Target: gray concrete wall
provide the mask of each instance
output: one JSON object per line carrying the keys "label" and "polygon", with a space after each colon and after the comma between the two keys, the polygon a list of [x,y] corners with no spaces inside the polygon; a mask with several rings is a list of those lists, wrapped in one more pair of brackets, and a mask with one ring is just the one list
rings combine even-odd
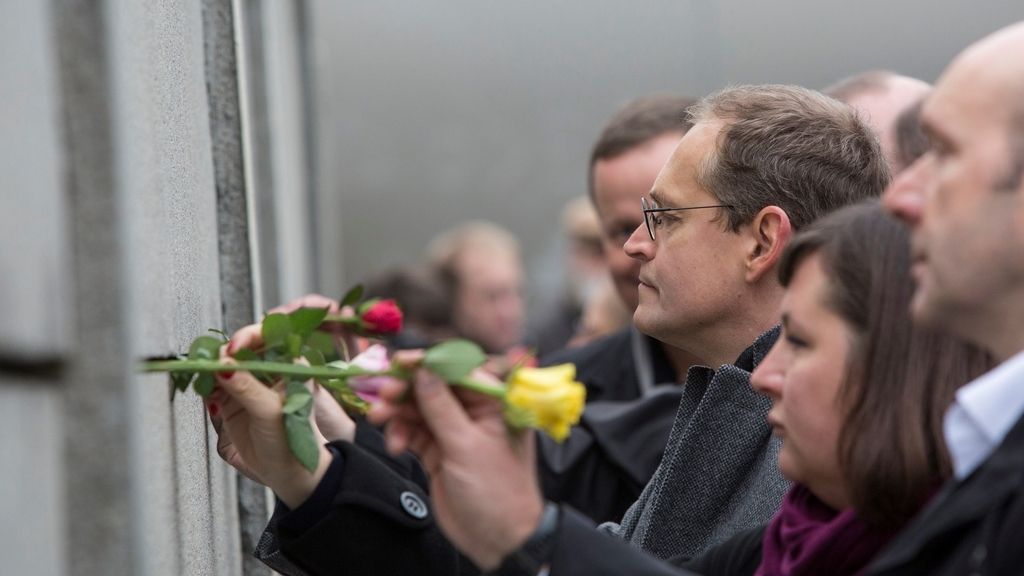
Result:
{"label": "gray concrete wall", "polygon": [[519,234],[535,271],[554,248],[561,204],[585,191],[586,156],[599,128],[617,106],[633,97],[657,90],[701,95],[733,82],[789,82],[818,87],[864,69],[886,67],[932,80],[954,54],[970,42],[1003,25],[1024,18],[1024,4],[1017,0],[928,0],[835,2],[829,1],[654,0],[628,3],[620,0],[485,2],[458,0],[443,2],[339,2],[320,0],[311,3],[317,77],[318,159],[324,290],[339,294],[344,285],[387,263],[412,261],[433,234],[467,217],[489,217]]}
{"label": "gray concrete wall", "polygon": [[[190,393],[170,403],[166,376],[137,374],[138,359],[173,357],[208,328],[235,329],[254,320],[263,277],[253,271],[265,269],[275,292],[282,283],[292,292],[308,290],[314,263],[305,246],[272,234],[261,238],[249,225],[261,218],[275,218],[274,204],[293,203],[295,214],[281,227],[290,237],[308,234],[309,196],[286,197],[277,193],[304,177],[302,149],[277,156],[244,153],[254,148],[267,149],[266,133],[252,134],[243,128],[275,106],[275,120],[291,139],[304,140],[301,85],[280,88],[255,105],[238,79],[249,66],[256,80],[289,82],[298,64],[300,30],[295,19],[274,24],[275,61],[249,61],[240,31],[265,26],[258,3],[233,0],[55,0],[51,2],[6,2],[0,10],[0,102],[0,172],[5,176],[0,199],[0,259],[5,279],[0,290],[0,514],[5,520],[0,539],[3,573],[43,575],[263,575],[269,571],[243,559],[253,531],[265,524],[268,499],[219,461],[202,402]],[[286,179],[249,191],[246,175],[270,169],[275,162]],[[267,254],[287,256],[290,268],[283,273]]]}

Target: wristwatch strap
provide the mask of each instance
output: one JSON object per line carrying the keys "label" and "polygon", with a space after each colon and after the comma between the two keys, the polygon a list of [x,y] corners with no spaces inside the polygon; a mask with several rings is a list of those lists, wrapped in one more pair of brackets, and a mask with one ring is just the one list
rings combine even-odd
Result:
{"label": "wristwatch strap", "polygon": [[493,576],[537,576],[547,564],[553,552],[555,544],[555,539],[560,517],[560,507],[548,501],[545,506],[540,522],[537,528],[522,546],[508,555],[497,569],[489,575]]}

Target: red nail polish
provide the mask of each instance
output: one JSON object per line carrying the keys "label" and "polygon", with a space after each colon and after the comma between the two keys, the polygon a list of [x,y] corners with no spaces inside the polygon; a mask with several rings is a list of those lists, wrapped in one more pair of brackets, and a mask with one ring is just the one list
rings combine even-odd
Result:
{"label": "red nail polish", "polygon": [[234,371],[222,371],[224,372],[219,372],[216,374],[217,378],[223,381],[224,380],[228,380],[232,378],[234,374]]}
{"label": "red nail polish", "polygon": [[211,416],[214,417],[218,416],[220,410],[219,406],[215,403],[209,403],[208,406],[208,410]]}

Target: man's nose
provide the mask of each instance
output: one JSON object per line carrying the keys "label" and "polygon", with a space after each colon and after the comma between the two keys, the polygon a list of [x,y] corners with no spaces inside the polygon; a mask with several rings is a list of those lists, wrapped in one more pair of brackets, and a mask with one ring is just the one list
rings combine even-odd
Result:
{"label": "man's nose", "polygon": [[922,157],[908,167],[895,178],[886,189],[883,198],[883,204],[886,210],[909,225],[914,225],[919,222],[924,206],[928,159]]}
{"label": "man's nose", "polygon": [[645,224],[641,223],[632,233],[623,246],[623,250],[632,258],[642,261],[648,261],[654,257],[655,243],[651,240],[646,228]]}

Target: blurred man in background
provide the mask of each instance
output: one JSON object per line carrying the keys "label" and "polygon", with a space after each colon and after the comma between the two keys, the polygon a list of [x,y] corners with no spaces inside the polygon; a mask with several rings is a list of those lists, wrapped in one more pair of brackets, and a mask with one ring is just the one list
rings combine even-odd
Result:
{"label": "blurred man in background", "polygon": [[525,309],[523,294],[524,273],[517,239],[509,232],[490,222],[474,221],[445,232],[433,240],[428,247],[428,262],[437,269],[448,286],[453,298],[452,317],[454,328],[459,335],[477,343],[491,354],[505,354],[521,343],[524,335]]}
{"label": "blurred man in background", "polygon": [[921,101],[931,91],[931,86],[923,81],[884,70],[877,70],[863,73],[844,79],[824,89],[825,93],[854,107],[877,134],[893,173],[901,172],[914,158],[908,158],[899,144],[897,136],[898,119],[903,112]]}

